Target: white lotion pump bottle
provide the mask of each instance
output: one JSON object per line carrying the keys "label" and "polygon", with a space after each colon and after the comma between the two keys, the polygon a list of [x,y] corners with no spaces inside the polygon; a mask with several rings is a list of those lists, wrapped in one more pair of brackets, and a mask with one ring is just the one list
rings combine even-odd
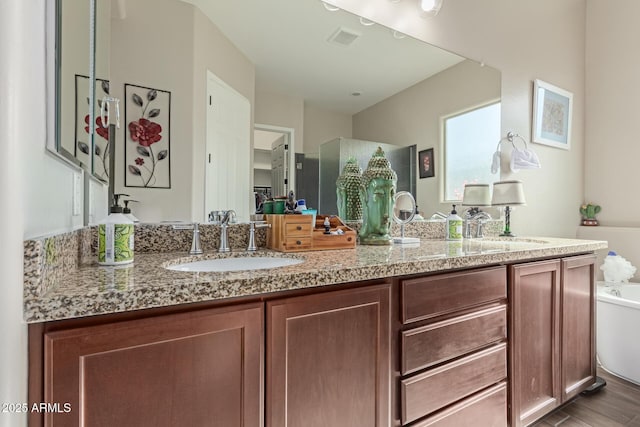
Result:
{"label": "white lotion pump bottle", "polygon": [[114,194],[114,203],[107,218],[98,225],[98,264],[103,265],[120,265],[132,263],[134,259],[134,223],[122,213],[123,209],[119,204],[119,197],[126,194]]}
{"label": "white lotion pump bottle", "polygon": [[456,205],[453,205],[453,209],[450,214],[446,219],[446,240],[455,241],[463,241],[463,220],[457,213],[455,209]]}

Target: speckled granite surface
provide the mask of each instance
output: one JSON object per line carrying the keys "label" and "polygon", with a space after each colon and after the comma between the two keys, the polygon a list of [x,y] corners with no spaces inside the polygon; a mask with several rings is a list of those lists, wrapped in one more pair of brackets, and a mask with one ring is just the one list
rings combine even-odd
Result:
{"label": "speckled granite surface", "polygon": [[219,273],[192,273],[167,270],[165,266],[187,261],[229,256],[246,256],[245,252],[233,252],[227,256],[211,252],[195,257],[185,256],[185,252],[136,253],[133,265],[123,268],[101,267],[94,263],[82,264],[67,270],[62,274],[43,269],[37,279],[40,291],[25,292],[24,317],[27,322],[37,322],[119,312],[178,304],[253,295],[387,277],[446,270],[589,252],[606,247],[606,242],[549,238],[517,238],[506,241],[493,238],[470,240],[459,243],[439,240],[422,240],[419,246],[412,247],[390,246],[358,246],[354,249],[286,254],[264,250],[251,255],[276,256],[303,258],[304,262],[297,265],[273,269]]}

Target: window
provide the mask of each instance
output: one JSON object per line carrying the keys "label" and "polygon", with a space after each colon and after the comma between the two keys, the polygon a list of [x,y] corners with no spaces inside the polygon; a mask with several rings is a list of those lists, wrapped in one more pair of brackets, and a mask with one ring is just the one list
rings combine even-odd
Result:
{"label": "window", "polygon": [[490,171],[492,156],[500,139],[500,103],[498,102],[448,117],[444,119],[444,183],[443,202],[462,200],[464,185],[468,183],[491,183],[497,179]]}

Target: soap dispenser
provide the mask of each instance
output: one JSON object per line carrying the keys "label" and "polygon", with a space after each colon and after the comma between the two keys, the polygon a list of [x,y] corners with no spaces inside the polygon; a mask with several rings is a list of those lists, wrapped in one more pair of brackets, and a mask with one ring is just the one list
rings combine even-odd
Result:
{"label": "soap dispenser", "polygon": [[463,227],[463,220],[457,213],[455,209],[456,205],[453,205],[453,208],[450,214],[446,219],[446,240],[460,241],[463,239],[463,235],[462,231]]}
{"label": "soap dispenser", "polygon": [[122,213],[134,223],[138,223],[139,222],[138,218],[133,215],[131,210],[128,205],[129,202],[138,202],[137,200],[127,199],[128,200],[123,200],[124,207]]}
{"label": "soap dispenser", "polygon": [[125,194],[114,194],[110,213],[107,218],[98,225],[98,264],[103,265],[119,265],[132,263],[134,256],[134,226],[133,222],[123,214],[123,209],[119,204],[119,200],[120,196],[129,196]]}

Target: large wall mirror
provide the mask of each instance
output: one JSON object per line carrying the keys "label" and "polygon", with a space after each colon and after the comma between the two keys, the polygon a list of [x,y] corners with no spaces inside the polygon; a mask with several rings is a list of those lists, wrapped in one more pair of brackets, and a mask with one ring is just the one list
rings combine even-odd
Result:
{"label": "large wall mirror", "polygon": [[[285,164],[289,184],[310,206],[318,196],[318,159],[322,143],[342,138],[414,147],[419,151],[434,147],[436,166],[441,165],[441,118],[500,100],[500,72],[342,11],[329,11],[320,0],[269,0],[218,1],[210,0],[96,0],[96,101],[108,87],[109,95],[121,99],[122,126],[116,133],[115,190],[140,202],[133,206],[135,215],[143,221],[182,220],[204,221],[209,208],[228,209],[242,205],[253,211],[254,187],[262,187],[263,173],[270,163],[263,155],[270,147],[260,145],[264,135],[254,136],[254,126],[283,134],[291,150]],[[440,169],[433,178],[416,179],[415,198],[424,212],[440,210]],[[207,205],[211,194],[235,195],[241,198],[233,205]],[[75,81],[84,71],[61,68],[65,80]],[[139,138],[133,141],[131,122],[141,123],[141,119],[147,120],[139,130]],[[70,83],[60,88],[60,92],[75,91],[70,98],[78,99],[76,86]],[[223,145],[209,146],[209,141],[216,132]],[[94,157],[102,153],[99,136],[92,152]],[[206,177],[211,166],[219,173],[214,180]],[[101,170],[99,157],[92,172],[100,177]],[[246,150],[233,150],[233,146],[247,144]],[[90,0],[59,0],[75,4]]]}

